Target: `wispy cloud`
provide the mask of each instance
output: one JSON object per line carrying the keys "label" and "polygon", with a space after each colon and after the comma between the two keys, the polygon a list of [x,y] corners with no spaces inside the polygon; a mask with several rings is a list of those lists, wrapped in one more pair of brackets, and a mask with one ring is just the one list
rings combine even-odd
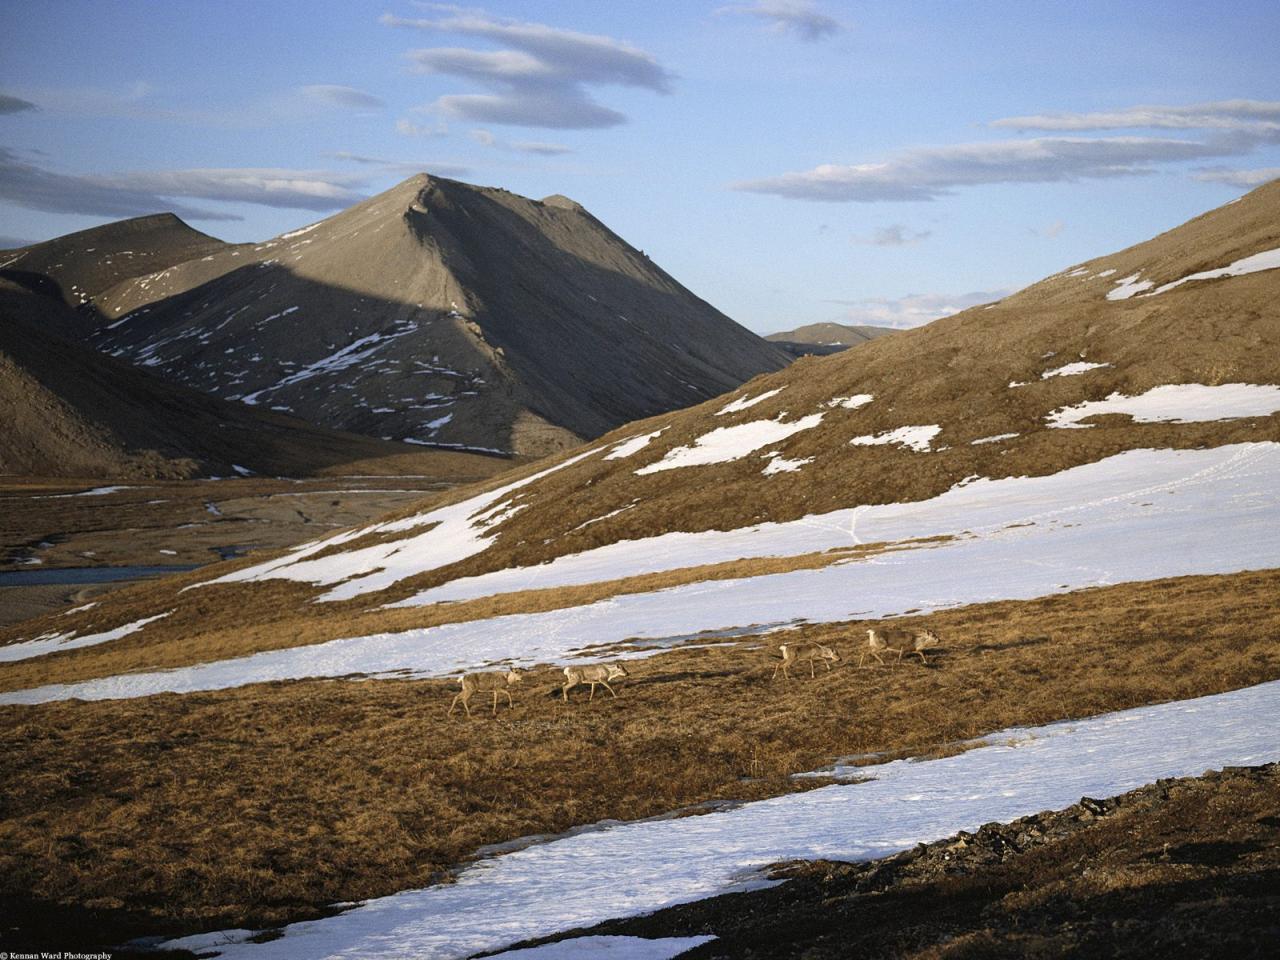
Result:
{"label": "wispy cloud", "polygon": [[922,242],[932,236],[933,231],[929,230],[919,231],[912,230],[902,224],[892,224],[877,229],[867,236],[856,236],[852,239],[857,244],[885,247],[896,247],[914,245]]}
{"label": "wispy cloud", "polygon": [[407,118],[399,118],[396,123],[395,128],[398,133],[405,136],[422,137],[443,137],[448,135],[448,127],[442,123],[420,124]]}
{"label": "wispy cloud", "polygon": [[1110,111],[1050,113],[1002,118],[991,122],[990,126],[1023,130],[1056,131],[1092,131],[1126,129],[1181,129],[1253,131],[1263,136],[1276,134],[1280,129],[1280,102],[1237,99],[1185,105],[1140,105]]}
{"label": "wispy cloud", "polygon": [[845,313],[836,319],[841,323],[890,327],[901,329],[915,327],[978,305],[996,301],[1008,295],[1008,290],[978,291],[960,294],[932,293],[908,295],[900,298],[873,298],[858,300],[839,300],[827,301],[846,307]]}
{"label": "wispy cloud", "polygon": [[1250,189],[1280,177],[1280,167],[1253,169],[1235,169],[1218,166],[1201,168],[1193,174],[1193,178],[1200,181],[1218,183],[1234,187]]}
{"label": "wispy cloud", "polygon": [[834,35],[844,27],[839,20],[822,12],[812,0],[758,0],[752,3],[738,3],[719,8],[718,13],[739,13],[751,15],[768,22],[776,32],[789,32],[808,42],[818,41]]}
{"label": "wispy cloud", "polygon": [[167,211],[195,220],[237,220],[242,218],[233,213],[189,205],[175,198],[258,204],[270,207],[322,211],[340,209],[363,198],[357,190],[367,178],[316,171],[268,168],[147,171],[106,175],[71,175],[43,169],[21,159],[10,150],[0,147],[0,199],[25,207],[49,212],[111,217],[129,217]]}
{"label": "wispy cloud", "polygon": [[480,144],[498,149],[547,156],[563,155],[573,152],[571,147],[555,143],[532,141],[509,141],[497,136],[490,131],[483,129],[472,129],[469,134],[471,138]]}
{"label": "wispy cloud", "polygon": [[654,57],[637,47],[609,37],[583,33],[450,7],[438,7],[443,16],[423,20],[384,15],[380,20],[384,24],[505,44],[507,48],[498,50],[440,47],[411,51],[408,56],[419,72],[457,77],[486,87],[492,92],[445,95],[433,104],[440,113],[478,122],[559,129],[606,127],[624,123],[625,115],[592,99],[588,87],[615,85],[645,88],[660,93],[669,93],[672,76]]}
{"label": "wispy cloud", "polygon": [[0,93],[0,115],[18,113],[28,111],[34,111],[39,109],[35,103],[21,98]]}
{"label": "wispy cloud", "polygon": [[450,162],[438,162],[393,160],[341,151],[328,154],[333,158],[365,166],[377,167],[380,171],[405,176],[410,176],[417,173],[427,173],[445,177],[460,177],[468,175],[470,171],[468,167]]}
{"label": "wispy cloud", "polygon": [[984,184],[1056,182],[1150,174],[1153,164],[1218,157],[1238,152],[1235,146],[1178,139],[1142,137],[1111,137],[1107,138],[1040,138],[962,144],[906,150],[884,161],[849,165],[827,164],[805,171],[735,184],[734,189],[798,199],[838,202],[927,201],[949,194],[954,188]]}
{"label": "wispy cloud", "polygon": [[358,110],[375,110],[385,107],[384,101],[364,91],[347,86],[328,84],[318,84],[299,87],[299,92],[305,97],[313,101],[327,105]]}

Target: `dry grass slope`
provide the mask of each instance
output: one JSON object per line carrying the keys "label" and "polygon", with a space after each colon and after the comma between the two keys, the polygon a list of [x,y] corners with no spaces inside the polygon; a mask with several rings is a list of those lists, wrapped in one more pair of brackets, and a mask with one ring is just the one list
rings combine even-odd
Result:
{"label": "dry grass slope", "polygon": [[511,710],[467,719],[445,713],[458,685],[444,681],[280,683],[183,696],[0,708],[0,895],[34,918],[57,908],[93,910],[91,928],[99,937],[274,924],[319,914],[330,902],[368,898],[436,881],[483,845],[609,818],[643,818],[710,800],[745,800],[806,788],[787,776],[851,754],[916,755],[956,749],[956,743],[989,731],[1218,692],[1280,677],[1280,571],[1123,585],[1032,601],[979,605],[904,622],[937,631],[946,644],[925,667],[917,663],[855,669],[848,658],[866,636],[864,622],[812,627],[786,637],[834,645],[846,662],[812,680],[771,681],[773,645],[761,639],[668,652],[634,665],[614,698],[564,705],[557,696],[562,673],[550,667],[528,674]]}

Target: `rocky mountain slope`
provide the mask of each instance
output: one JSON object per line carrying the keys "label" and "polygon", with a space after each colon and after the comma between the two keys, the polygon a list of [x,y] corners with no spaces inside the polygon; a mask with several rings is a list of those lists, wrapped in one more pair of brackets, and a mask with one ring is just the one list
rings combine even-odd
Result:
{"label": "rocky mountain slope", "polygon": [[[47,262],[56,256],[65,269],[82,242],[64,237],[53,250],[28,249],[6,267],[52,276],[99,319],[88,341],[102,351],[178,383],[219,397],[295,415],[324,426],[423,444],[539,455],[574,445],[628,421],[706,400],[763,371],[781,369],[790,358],[697,298],[573,201],[557,196],[538,201],[423,174],[331,218],[257,245],[209,245],[188,236],[181,245],[193,255],[148,273],[114,277],[56,273]],[[148,218],[165,236],[153,245],[163,247],[175,230],[172,219]]]}
{"label": "rocky mountain slope", "polygon": [[767,335],[765,339],[775,343],[795,356],[816,355],[827,355],[894,332],[894,328],[865,325],[849,325],[832,322],[825,322],[801,326],[792,330],[782,331]]}
{"label": "rocky mountain slope", "polygon": [[221,400],[171,384],[61,337],[52,331],[74,329],[80,318],[63,302],[0,278],[0,474],[112,478],[179,478],[203,475],[235,476],[236,467],[257,473],[304,475],[336,469],[354,473],[427,472],[460,465],[464,474],[485,475],[493,471],[492,458],[445,451],[415,451],[402,445],[318,427],[291,417]]}

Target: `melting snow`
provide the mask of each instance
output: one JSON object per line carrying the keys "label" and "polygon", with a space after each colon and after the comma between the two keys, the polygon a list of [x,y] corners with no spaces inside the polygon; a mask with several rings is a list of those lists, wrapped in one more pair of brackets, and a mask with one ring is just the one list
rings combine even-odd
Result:
{"label": "melting snow", "polygon": [[650,433],[630,438],[619,443],[606,455],[601,459],[608,460],[613,460],[627,457],[641,450],[666,429],[665,427]]}
{"label": "melting snow", "polygon": [[[692,636],[704,632],[805,619],[813,623],[895,616],[914,609],[936,609],[1004,599],[1029,599],[1078,588],[1167,577],[1227,573],[1280,566],[1280,444],[1261,442],[1203,450],[1138,450],[1046,477],[974,481],[926,502],[869,506],[736,530],[677,534],[613,544],[541,565],[459,580],[397,604],[403,606],[524,589],[608,580],[643,573],[756,556],[790,556],[865,543],[893,543],[947,535],[953,538],[811,569],[729,580],[699,582],[649,593],[623,595],[571,608],[344,639],[167,671],[129,674],[0,694],[0,703],[35,703],[72,697],[104,699],[215,689],[293,678],[377,674],[448,676],[502,659],[522,664],[580,662],[599,655],[599,643]],[[411,526],[452,511],[437,528],[417,538],[306,563],[303,556],[378,528],[346,533],[296,550],[289,556],[225,576],[221,582],[281,576],[305,581],[378,570],[342,588],[349,597],[477,552],[487,543],[481,507],[505,497],[506,488],[465,503],[382,526]],[[415,556],[412,564],[390,556],[399,545]],[[622,655],[642,658],[648,651],[636,649]]]}
{"label": "melting snow", "polygon": [[865,394],[859,394],[854,396],[833,398],[825,403],[824,406],[829,407],[840,407],[846,409],[857,409],[869,403],[874,399],[873,395]]}
{"label": "melting snow", "polygon": [[[140,630],[147,624],[167,616],[174,611],[172,611],[141,619],[106,632],[77,637],[74,632],[44,634],[32,640],[0,646],[0,662],[10,662],[32,658],[64,650],[95,645],[124,637]],[[88,609],[90,605],[79,609]]]}
{"label": "melting snow", "polygon": [[717,412],[716,416],[737,412],[747,409],[781,392],[783,388],[777,388],[752,397],[743,396],[731,402]]}
{"label": "melting snow", "polygon": [[33,497],[30,499],[61,499],[65,498],[106,495],[129,489],[134,489],[135,487],[127,485],[116,485],[99,487],[77,493],[56,495],[42,495]]}
{"label": "melting snow", "polygon": [[1082,361],[1078,361],[1050,370],[1041,373],[1041,379],[1047,379],[1060,376],[1072,376],[1079,375],[1092,370],[1111,366],[1111,363],[1097,363]]}
{"label": "melting snow", "polygon": [[660,461],[635,471],[638,476],[671,469],[733,461],[741,458],[765,446],[776,443],[798,432],[816,427],[822,421],[823,413],[812,414],[789,423],[782,422],[782,413],[776,420],[759,420],[713,430],[697,438],[693,445],[674,448]]}
{"label": "melting snow", "polygon": [[1191,274],[1178,280],[1163,285],[1153,290],[1149,296],[1158,295],[1187,282],[1233,276],[1238,276],[1261,271],[1280,268],[1280,247],[1237,260],[1224,267]]}
{"label": "melting snow", "polygon": [[858,436],[849,442],[854,445],[874,445],[895,444],[907,447],[917,452],[927,452],[933,440],[941,430],[940,425],[930,425],[926,426],[907,426],[874,435]]}
{"label": "melting snow", "polygon": [[1130,414],[1136,422],[1200,422],[1269,415],[1280,410],[1280,386],[1237,383],[1218,385],[1186,384],[1158,386],[1138,396],[1126,396],[1117,392],[1100,401],[1089,401],[1055,410],[1046,418],[1049,427],[1082,429],[1093,425],[1079,422],[1092,416],[1103,414]]}
{"label": "melting snow", "polygon": [[1154,281],[1139,281],[1140,273],[1135,273],[1127,277],[1113,282],[1117,286],[1106,294],[1106,299],[1113,301],[1125,300],[1154,286]]}
{"label": "melting snow", "polygon": [[1004,433],[976,439],[971,441],[971,445],[979,445],[993,443],[1015,438],[1020,435],[1017,433]]}
{"label": "melting snow", "polygon": [[770,455],[771,459],[760,472],[766,476],[782,473],[799,471],[801,467],[812,462],[814,458],[794,459],[785,459],[775,452]]}
{"label": "melting snow", "polygon": [[[226,960],[294,960],[301,957],[456,959],[518,941],[769,883],[761,874],[772,863],[797,859],[858,861],[881,857],[993,821],[1005,822],[1048,809],[1061,809],[1086,796],[1113,796],[1168,777],[1196,776],[1225,766],[1255,765],[1280,759],[1280,685],[1278,681],[1226,693],[1030,728],[1014,728],[985,736],[974,749],[946,758],[837,770],[837,775],[874,778],[866,782],[833,785],[699,816],[616,824],[483,860],[459,872],[455,882],[370,900],[336,916],[286,925],[281,936],[256,945],[235,930],[224,947],[207,935],[200,949],[219,950]],[[554,957],[610,956],[603,952],[549,954]]]}

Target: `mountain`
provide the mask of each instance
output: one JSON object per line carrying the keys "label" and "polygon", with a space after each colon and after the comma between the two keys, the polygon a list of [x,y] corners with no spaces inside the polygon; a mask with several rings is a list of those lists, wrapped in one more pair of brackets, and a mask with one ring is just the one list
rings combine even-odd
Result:
{"label": "mountain", "polygon": [[775,343],[795,356],[816,355],[827,355],[890,333],[896,332],[896,328],[861,325],[848,325],[831,322],[823,322],[801,326],[793,330],[782,331],[767,335],[765,339]]}
{"label": "mountain", "polygon": [[317,427],[297,419],[210,397],[166,382],[57,335],[54,330],[74,329],[79,320],[71,306],[0,278],[0,445],[0,474],[117,478],[180,478],[201,475],[232,475],[236,466],[258,473],[304,475],[342,468],[350,472],[383,473],[396,469],[410,473],[448,464],[473,477],[493,472],[492,458],[452,452],[415,451],[402,445]]}
{"label": "mountain", "polygon": [[[121,221],[77,232],[26,247],[0,253],[0,274],[29,286],[36,284],[73,307],[91,306],[87,313],[92,318],[92,304],[105,292],[126,279],[152,274],[186,261],[213,255],[232,246],[195,230],[171,213],[164,213]],[[81,330],[92,330],[93,323],[77,324]]]}
{"label": "mountain", "polygon": [[[706,400],[761,372],[783,368],[790,358],[700,300],[574,202],[558,195],[539,201],[422,174],[330,218],[260,244],[207,246],[190,235],[178,238],[194,255],[153,272],[129,275],[104,288],[105,277],[76,275],[73,292],[100,316],[89,343],[167,379],[216,396],[292,414],[325,426],[423,444],[542,454],[571,446],[629,421]],[[31,249],[8,265],[53,277],[52,253]],[[63,238],[55,256],[83,255],[79,241]],[[154,246],[164,247],[175,228],[169,219]]]}

